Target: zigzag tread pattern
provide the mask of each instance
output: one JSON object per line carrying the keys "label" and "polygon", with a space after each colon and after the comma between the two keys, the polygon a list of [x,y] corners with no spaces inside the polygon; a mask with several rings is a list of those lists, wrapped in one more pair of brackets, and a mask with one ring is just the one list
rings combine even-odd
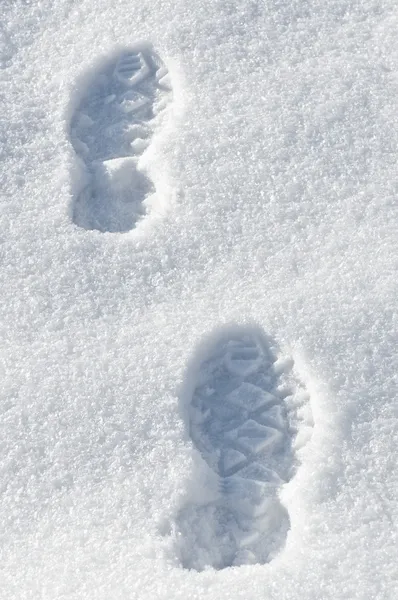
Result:
{"label": "zigzag tread pattern", "polygon": [[286,400],[297,391],[290,376],[292,361],[278,361],[275,353],[265,337],[250,331],[220,341],[214,348],[209,358],[200,365],[198,381],[189,407],[189,430],[194,444],[218,480],[218,496],[206,505],[199,506],[196,515],[193,505],[180,515],[180,556],[184,567],[200,570],[209,565],[215,568],[244,564],[269,562],[283,545],[289,526],[289,518],[278,497],[279,488],[292,477],[294,462],[292,447],[292,431],[289,422]]}
{"label": "zigzag tread pattern", "polygon": [[123,52],[101,67],[89,77],[90,84],[73,116],[71,124],[71,142],[84,168],[85,175],[80,178],[86,182],[81,187],[74,202],[73,217],[75,224],[86,229],[113,232],[126,232],[134,228],[137,222],[146,212],[144,201],[154,192],[153,184],[138,167],[138,160],[151,142],[154,123],[169,101],[171,86],[167,69],[150,44],[139,44]]}

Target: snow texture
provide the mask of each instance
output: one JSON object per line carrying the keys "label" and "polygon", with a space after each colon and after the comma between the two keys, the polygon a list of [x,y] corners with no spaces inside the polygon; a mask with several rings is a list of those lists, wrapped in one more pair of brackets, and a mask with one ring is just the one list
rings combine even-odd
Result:
{"label": "snow texture", "polygon": [[[1,156],[0,267],[0,600],[243,600],[395,600],[398,596],[398,418],[397,409],[398,259],[398,19],[394,0],[227,0],[195,3],[184,0],[3,0],[0,4],[0,150]],[[253,478],[237,483],[240,461],[274,472],[269,511],[261,504],[265,496]],[[256,413],[255,403],[275,396],[274,408]],[[236,535],[238,518],[249,538],[246,551]],[[276,395],[285,379],[296,393]],[[242,411],[230,436],[236,406],[245,405]],[[241,359],[228,360],[235,340]]]}

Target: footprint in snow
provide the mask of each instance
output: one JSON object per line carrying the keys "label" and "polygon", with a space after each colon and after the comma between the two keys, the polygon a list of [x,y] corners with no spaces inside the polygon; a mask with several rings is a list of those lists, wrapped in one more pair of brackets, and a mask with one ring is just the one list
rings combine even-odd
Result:
{"label": "footprint in snow", "polygon": [[[175,527],[177,555],[183,567],[200,571],[208,566],[218,569],[245,564],[263,564],[272,560],[283,546],[290,526],[289,517],[279,498],[280,487],[292,478],[297,465],[294,450],[294,442],[299,432],[306,441],[311,433],[312,420],[308,394],[292,372],[293,360],[277,358],[276,349],[259,327],[237,327],[222,332],[210,342],[197,358],[195,367],[190,369],[186,384],[192,390],[183,401],[188,403],[187,417],[189,433],[193,443],[207,466],[194,474],[188,501],[179,513]],[[299,414],[306,414],[304,423]]]}
{"label": "footprint in snow", "polygon": [[72,217],[75,224],[89,230],[96,229],[102,232],[126,232],[133,229],[146,212],[145,202],[154,191],[153,183],[139,167],[139,159],[150,143],[158,122],[158,117],[169,101],[171,94],[168,72],[163,62],[150,45],[142,43],[131,47],[97,69],[89,78],[91,82],[71,120],[71,140],[76,153],[84,164],[82,183],[74,201]]}

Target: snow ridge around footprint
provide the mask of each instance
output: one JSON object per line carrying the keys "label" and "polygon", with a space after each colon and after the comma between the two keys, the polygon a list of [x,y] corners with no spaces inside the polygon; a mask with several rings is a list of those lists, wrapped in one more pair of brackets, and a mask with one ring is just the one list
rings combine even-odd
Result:
{"label": "snow ridge around footprint", "polygon": [[82,168],[78,191],[73,204],[72,217],[75,224],[87,230],[95,229],[104,232],[127,232],[133,229],[148,210],[149,197],[154,193],[153,183],[140,168],[139,159],[150,144],[152,136],[159,123],[159,118],[172,95],[167,68],[149,43],[140,43],[133,46],[104,63],[87,76],[89,83],[80,103],[71,119],[71,141]]}
{"label": "snow ridge around footprint", "polygon": [[293,373],[293,360],[277,358],[277,348],[259,327],[243,326],[224,330],[206,344],[205,352],[199,351],[187,377],[185,392],[190,388],[184,400],[190,438],[204,461],[194,475],[188,501],[179,513],[175,529],[177,554],[183,567],[200,571],[208,566],[218,569],[245,564],[266,563],[273,559],[283,546],[290,526],[289,517],[279,498],[279,490],[294,474],[297,464],[294,452],[294,442],[300,429],[300,409],[307,415],[307,425],[312,426],[312,417],[308,420],[309,397],[302,384]]}

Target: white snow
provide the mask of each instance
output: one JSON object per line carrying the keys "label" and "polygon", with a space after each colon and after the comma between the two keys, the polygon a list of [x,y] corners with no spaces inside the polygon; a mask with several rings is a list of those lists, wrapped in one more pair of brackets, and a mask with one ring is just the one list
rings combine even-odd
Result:
{"label": "white snow", "polygon": [[[176,0],[4,0],[0,5],[1,160],[0,266],[0,599],[129,600],[227,599],[234,600],[393,600],[398,597],[398,413],[397,409],[398,255],[398,19],[394,0],[269,0],[200,1]],[[299,469],[280,494],[291,524],[286,543],[270,563],[199,571],[184,569],[175,550],[175,520],[188,497],[208,497],[205,465],[190,437],[185,404],[197,382],[191,379],[205,355],[204,341],[226,324],[234,326],[254,322],[279,345],[282,368],[290,358],[311,399],[295,398],[305,424],[294,441]],[[86,176],[71,143],[70,123],[98,67],[141,40],[151,43],[168,68],[173,98],[140,161],[156,192],[144,201],[152,206],[140,225],[123,234],[89,230],[73,223],[73,202]]]}

